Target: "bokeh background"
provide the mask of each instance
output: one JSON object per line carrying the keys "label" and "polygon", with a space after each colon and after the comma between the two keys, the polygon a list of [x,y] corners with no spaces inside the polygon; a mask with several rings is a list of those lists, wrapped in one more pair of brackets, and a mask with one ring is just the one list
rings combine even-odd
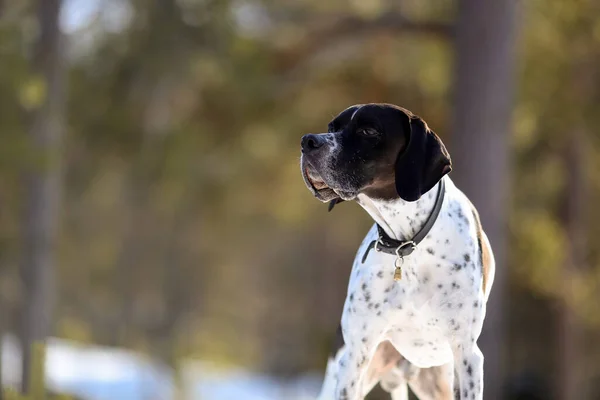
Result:
{"label": "bokeh background", "polygon": [[[3,385],[18,388],[30,380],[31,343],[46,343],[47,390],[98,400],[197,399],[207,400],[310,399],[316,395],[342,309],[351,262],[371,220],[356,204],[342,203],[331,214],[304,187],[299,170],[299,141],[303,133],[324,131],[330,118],[354,103],[387,102],[402,105],[424,118],[446,143],[455,161],[451,177],[477,205],[499,262],[481,345],[486,356],[486,399],[600,399],[600,199],[600,3],[592,0],[347,0],[0,0],[0,325]],[[381,392],[370,398],[386,399]]]}

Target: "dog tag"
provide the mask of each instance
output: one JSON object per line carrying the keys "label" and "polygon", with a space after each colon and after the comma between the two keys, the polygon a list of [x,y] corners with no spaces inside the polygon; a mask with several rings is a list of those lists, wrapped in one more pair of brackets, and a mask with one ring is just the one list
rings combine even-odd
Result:
{"label": "dog tag", "polygon": [[397,266],[396,267],[394,273],[394,280],[397,281],[401,280],[402,278],[402,271],[401,267]]}
{"label": "dog tag", "polygon": [[397,281],[401,280],[402,278],[402,267],[403,261],[404,261],[402,257],[398,257],[395,262],[394,280]]}

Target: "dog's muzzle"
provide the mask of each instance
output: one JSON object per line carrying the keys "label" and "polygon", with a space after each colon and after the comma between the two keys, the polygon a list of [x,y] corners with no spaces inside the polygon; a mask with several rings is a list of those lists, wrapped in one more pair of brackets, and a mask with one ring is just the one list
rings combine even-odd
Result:
{"label": "dog's muzzle", "polygon": [[327,150],[327,141],[322,135],[308,134],[302,137],[301,144],[302,151],[301,164],[301,168],[302,174],[305,184],[317,199],[326,202],[338,197],[334,190],[329,187],[313,163],[318,164],[323,156],[322,152]]}
{"label": "dog's muzzle", "polygon": [[301,169],[304,182],[307,187],[316,198],[324,202],[326,202],[338,197],[338,195],[327,185],[313,166],[307,161],[305,156],[303,155],[301,159]]}

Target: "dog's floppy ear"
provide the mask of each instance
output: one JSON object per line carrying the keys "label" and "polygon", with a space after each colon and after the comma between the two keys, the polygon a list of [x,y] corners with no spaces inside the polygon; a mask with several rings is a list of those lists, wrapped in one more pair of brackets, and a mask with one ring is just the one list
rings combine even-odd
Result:
{"label": "dog's floppy ear", "polygon": [[445,175],[451,171],[451,159],[444,145],[438,136],[428,128],[424,121],[420,117],[406,115],[403,128],[408,132],[408,141],[403,151],[399,154],[395,164],[395,184],[398,195],[406,201],[415,201],[432,188]]}

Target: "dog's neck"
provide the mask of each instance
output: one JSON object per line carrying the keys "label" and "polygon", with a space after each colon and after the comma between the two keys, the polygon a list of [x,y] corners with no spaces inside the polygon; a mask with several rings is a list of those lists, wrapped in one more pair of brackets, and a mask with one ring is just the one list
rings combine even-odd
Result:
{"label": "dog's neck", "polygon": [[386,200],[371,198],[364,194],[358,194],[356,200],[383,229],[389,237],[398,240],[410,240],[419,232],[426,222],[434,207],[439,186],[436,185],[415,202],[408,202],[399,198],[391,200]]}

